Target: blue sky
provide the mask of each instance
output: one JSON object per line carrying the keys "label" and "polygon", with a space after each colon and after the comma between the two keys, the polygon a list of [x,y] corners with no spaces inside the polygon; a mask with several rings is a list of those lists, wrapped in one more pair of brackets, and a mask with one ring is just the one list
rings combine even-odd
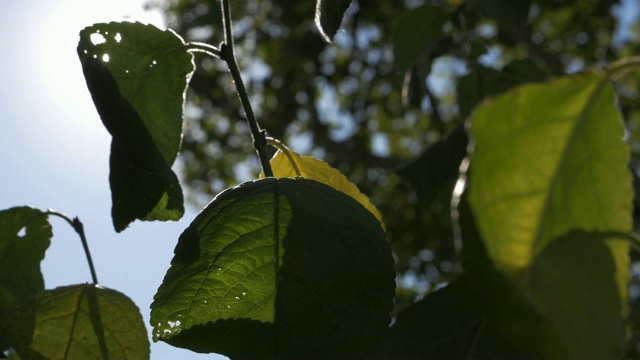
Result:
{"label": "blue sky", "polygon": [[[148,324],[149,305],[169,265],[178,237],[197,212],[190,208],[181,222],[136,222],[121,234],[116,234],[111,223],[110,212],[111,203],[108,179],[108,164],[110,136],[103,127],[90,98],[76,53],[78,33],[81,29],[96,22],[121,20],[125,17],[162,26],[161,16],[156,13],[144,13],[140,0],[55,0],[0,0],[0,127],[0,209],[26,205],[44,209],[52,208],[72,216],[79,216],[84,224],[100,284],[121,291],[134,300]],[[57,218],[51,218],[54,236],[42,266],[47,288],[87,282],[91,279],[79,238],[65,222]],[[152,345],[151,359],[211,359],[216,357],[198,354],[159,343]]]}

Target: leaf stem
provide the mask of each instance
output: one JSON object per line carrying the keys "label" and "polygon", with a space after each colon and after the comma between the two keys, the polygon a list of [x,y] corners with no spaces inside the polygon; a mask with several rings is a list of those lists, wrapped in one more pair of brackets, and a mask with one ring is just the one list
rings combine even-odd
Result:
{"label": "leaf stem", "polygon": [[220,50],[216,47],[206,43],[198,42],[191,42],[187,43],[188,52],[197,52],[204,53],[210,56],[217,58],[221,58],[221,54]]}
{"label": "leaf stem", "polygon": [[612,79],[620,77],[628,72],[634,71],[640,69],[640,56],[631,56],[615,61],[605,68],[605,72],[607,73],[608,77]]}
{"label": "leaf stem", "polygon": [[93,263],[84,231],[83,223],[77,218],[79,217],[71,218],[65,214],[49,209],[46,213],[47,215],[51,215],[59,217],[65,220],[75,231],[79,236],[81,240],[90,270],[92,278],[93,284],[97,286],[98,282],[96,272]]}
{"label": "leaf stem", "polygon": [[273,177],[273,172],[271,168],[267,151],[267,144],[265,131],[260,129],[258,122],[252,109],[248,95],[241,76],[234,52],[233,36],[231,23],[230,8],[229,0],[222,0],[221,4],[223,17],[225,42],[221,44],[219,54],[220,58],[226,62],[233,78],[238,94],[250,127],[253,140],[253,145],[257,153],[264,173],[266,177]]}
{"label": "leaf stem", "polygon": [[303,177],[301,171],[295,159],[292,154],[292,152],[284,143],[277,139],[270,137],[266,138],[268,145],[275,146],[278,150],[282,151],[289,161],[293,168],[297,176]]}

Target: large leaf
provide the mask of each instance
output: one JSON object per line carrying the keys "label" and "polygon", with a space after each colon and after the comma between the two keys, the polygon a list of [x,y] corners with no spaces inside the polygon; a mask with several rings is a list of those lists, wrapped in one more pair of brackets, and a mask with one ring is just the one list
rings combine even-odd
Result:
{"label": "large leaf", "polygon": [[344,17],[344,14],[351,4],[352,0],[316,0],[316,4],[315,23],[324,39],[328,42],[332,42],[336,34],[340,27]]}
{"label": "large leaf", "polygon": [[184,95],[189,78],[194,69],[191,55],[182,39],[170,30],[162,31],[151,25],[126,22],[106,24],[96,24],[81,31],[77,51],[81,61],[86,81],[96,107],[105,126],[112,136],[110,164],[110,181],[112,193],[112,214],[114,226],[117,231],[123,231],[134,219],[151,220],[175,220],[180,218],[184,212],[182,191],[177,178],[171,168],[179,150],[182,133],[182,122]]}
{"label": "large leaf", "polygon": [[16,207],[0,211],[0,309],[3,309],[20,306],[26,303],[38,292],[44,289],[44,282],[40,268],[40,264],[44,257],[46,249],[49,248],[52,231],[47,219],[47,215],[39,210],[28,207]]}
{"label": "large leaf", "polygon": [[150,354],[148,337],[140,312],[133,302],[123,294],[113,290],[87,284],[64,287],[40,292],[31,303],[19,312],[9,314],[8,318],[0,322],[3,328],[9,332],[12,348],[24,359],[148,359]]}
{"label": "large leaf", "polygon": [[624,342],[623,314],[627,296],[628,268],[628,245],[625,239],[631,229],[631,178],[627,168],[628,150],[623,141],[624,131],[619,115],[615,107],[613,89],[600,74],[584,74],[559,79],[546,84],[525,85],[477,108],[472,117],[471,130],[475,143],[469,187],[469,202],[489,260],[518,287],[528,302],[553,328],[564,348],[564,354],[574,358],[589,357],[604,358],[621,356]]}
{"label": "large leaf", "polygon": [[377,354],[382,337],[388,326],[393,305],[395,274],[390,249],[378,220],[354,199],[332,188],[312,180],[267,178],[243,184],[219,194],[198,216],[180,237],[171,266],[152,303],[151,322],[154,329],[153,338],[199,352],[215,352],[238,358],[283,357],[312,358],[356,358]]}
{"label": "large leaf", "polygon": [[[285,152],[279,151],[274,155],[270,161],[272,168],[274,177],[279,178],[295,178],[299,176],[309,180],[314,180],[329,186],[350,196],[356,200],[369,211],[382,223],[382,218],[378,209],[373,205],[368,197],[360,191],[356,185],[349,181],[347,177],[324,161],[308,156],[301,156],[287,148]],[[264,173],[261,173],[261,177],[264,177]]]}
{"label": "large leaf", "polygon": [[393,36],[394,46],[394,62],[397,67],[402,70],[408,69],[412,63],[421,53],[435,44],[443,34],[442,27],[449,17],[440,7],[432,5],[424,5],[422,6],[405,12],[400,18]]}

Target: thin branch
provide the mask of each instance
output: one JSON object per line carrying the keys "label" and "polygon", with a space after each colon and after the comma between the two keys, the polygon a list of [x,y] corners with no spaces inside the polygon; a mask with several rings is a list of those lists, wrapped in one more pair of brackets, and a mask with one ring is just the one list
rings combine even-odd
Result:
{"label": "thin branch", "polygon": [[265,131],[260,129],[258,122],[252,109],[248,95],[241,76],[234,52],[229,0],[222,0],[222,8],[224,28],[225,42],[220,45],[220,58],[226,62],[229,68],[235,84],[242,105],[248,122],[250,127],[253,140],[253,146],[258,154],[263,171],[266,177],[273,177],[273,172],[271,168],[267,151],[267,144]]}
{"label": "thin branch", "polygon": [[97,277],[90,251],[89,252],[88,244],[86,239],[82,222],[76,217],[72,219],[65,214],[49,209],[45,214],[56,216],[65,220],[74,230],[79,236],[81,240],[90,270],[92,278],[93,284],[97,286],[98,282]]}

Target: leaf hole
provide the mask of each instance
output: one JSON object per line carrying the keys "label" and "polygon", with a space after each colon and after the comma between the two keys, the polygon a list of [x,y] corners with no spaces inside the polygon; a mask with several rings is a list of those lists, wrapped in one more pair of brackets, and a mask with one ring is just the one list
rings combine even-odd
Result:
{"label": "leaf hole", "polygon": [[26,236],[26,227],[22,227],[17,233],[18,238],[19,237],[23,237]]}
{"label": "leaf hole", "polygon": [[93,45],[97,45],[102,44],[106,42],[106,38],[101,34],[98,32],[97,32],[90,35],[90,41],[91,41]]}

